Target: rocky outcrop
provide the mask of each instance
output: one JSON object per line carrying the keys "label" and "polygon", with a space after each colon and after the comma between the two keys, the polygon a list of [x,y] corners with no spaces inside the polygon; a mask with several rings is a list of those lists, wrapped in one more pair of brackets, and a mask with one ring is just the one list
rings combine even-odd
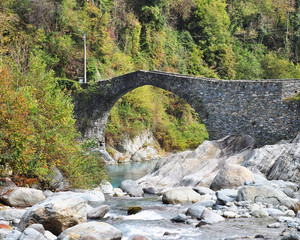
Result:
{"label": "rocky outcrop", "polygon": [[117,163],[133,162],[137,162],[149,160],[154,160],[160,158],[160,156],[157,150],[154,146],[160,146],[155,140],[151,131],[147,130],[141,133],[132,139],[128,136],[124,136],[124,139],[116,144],[115,146],[109,146],[108,151],[110,152],[111,156],[115,161]]}
{"label": "rocky outcrop", "polygon": [[272,188],[268,186],[242,186],[238,191],[237,201],[250,201],[254,203],[259,202],[267,203],[272,205],[277,206],[283,205],[290,209],[296,209],[298,206],[295,200],[294,200],[290,198],[284,193],[278,189]]}
{"label": "rocky outcrop", "polygon": [[116,228],[106,223],[100,222],[89,222],[87,223],[82,223],[70,228],[63,232],[58,236],[57,240],[67,240],[71,239],[76,240],[84,239],[103,240],[121,240],[122,238],[122,232]]}
{"label": "rocky outcrop", "polygon": [[245,158],[253,148],[255,144],[253,139],[249,136],[229,136],[217,141],[205,141],[194,151],[187,151],[167,157],[159,161],[154,169],[151,173],[140,179],[137,181],[144,187],[149,187],[151,186],[158,189],[169,187],[188,186],[209,186],[219,171],[226,164],[232,163],[233,164],[241,164]]}
{"label": "rocky outcrop", "polygon": [[35,205],[28,209],[20,221],[19,228],[23,231],[25,228],[34,223],[39,223],[43,225],[46,230],[48,230],[57,235],[59,234],[68,228],[80,223],[86,222],[87,218],[86,204],[84,200],[77,196],[68,196],[66,193],[61,195],[56,195],[49,198],[42,202]]}
{"label": "rocky outcrop", "polygon": [[35,189],[29,188],[22,188],[18,187],[20,188],[7,188],[3,190],[1,195],[0,197],[0,201],[10,206],[15,207],[29,207],[46,199],[46,198],[43,193],[43,191]]}
{"label": "rocky outcrop", "polygon": [[264,174],[269,180],[274,179],[279,179],[287,181],[291,181],[300,184],[300,144],[298,139],[300,139],[300,135],[299,133],[295,140],[290,143],[281,143],[273,145],[267,145],[263,147],[253,150],[245,159],[242,164],[245,167],[252,171]]}
{"label": "rocky outcrop", "polygon": [[225,165],[218,173],[211,184],[210,187],[212,190],[217,191],[221,189],[229,188],[230,189],[235,189],[240,186],[244,185],[244,183],[248,181],[250,182],[254,182],[254,176],[252,172],[246,168],[235,164],[225,164]]}

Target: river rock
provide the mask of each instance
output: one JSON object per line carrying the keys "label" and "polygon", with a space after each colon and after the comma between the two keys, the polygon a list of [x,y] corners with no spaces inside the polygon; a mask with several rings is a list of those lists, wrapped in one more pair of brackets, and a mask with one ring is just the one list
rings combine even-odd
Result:
{"label": "river rock", "polygon": [[243,184],[247,181],[254,182],[254,176],[252,172],[246,168],[245,167],[234,164],[230,164],[228,163],[221,169],[220,170],[214,179],[210,186],[211,190],[217,191],[221,189],[235,189],[240,186],[245,185]]}
{"label": "river rock", "polygon": [[252,212],[251,213],[252,216],[258,218],[264,218],[269,216],[268,212],[266,210],[262,209],[257,209],[259,210],[255,210]]}
{"label": "river rock", "polygon": [[100,184],[100,191],[105,194],[113,194],[113,187],[111,183],[107,181],[105,182]]}
{"label": "river rock", "polygon": [[17,230],[12,230],[14,231],[9,232],[6,236],[5,238],[1,238],[1,233],[0,235],[0,239],[11,240],[18,240],[22,233],[21,232]]}
{"label": "river rock", "polygon": [[65,192],[60,192],[55,194],[55,196],[62,196],[64,195],[68,197],[79,197],[83,199],[87,204],[93,207],[97,207],[101,205],[105,202],[105,198],[104,194],[99,190],[101,189],[96,189],[94,190],[87,190],[80,192],[69,192],[71,191]]}
{"label": "river rock", "polygon": [[233,189],[223,189],[221,190],[216,192],[217,200],[216,204],[219,205],[225,205],[230,202],[232,202],[236,200],[238,191]]}
{"label": "river rock", "polygon": [[0,201],[1,201],[9,206],[16,207],[29,207],[46,199],[46,198],[43,193],[43,191],[35,189],[29,188],[17,187],[19,188],[7,188],[2,191],[2,193],[0,197]]}
{"label": "river rock", "polygon": [[118,188],[114,188],[113,193],[114,191],[114,196],[117,197],[122,197],[126,195],[127,194],[123,192],[122,189]]}
{"label": "river rock", "polygon": [[88,211],[87,216],[87,218],[92,219],[100,219],[104,217],[106,213],[110,210],[110,207],[107,205],[103,205],[101,206],[100,206],[96,208],[92,208],[92,209]]}
{"label": "river rock", "polygon": [[127,240],[150,240],[152,239],[141,235],[135,235],[131,237]]}
{"label": "river rock", "polygon": [[207,208],[203,206],[198,204],[199,203],[196,203],[194,204],[188,208],[185,214],[192,217],[193,218],[195,218],[200,219],[203,212],[203,211]]}
{"label": "river rock", "polygon": [[171,220],[172,222],[183,223],[187,221],[187,216],[183,214],[178,214],[178,215],[172,218]]}
{"label": "river rock", "polygon": [[35,205],[28,209],[22,218],[19,227],[22,231],[27,227],[33,223],[39,223],[43,225],[45,229],[50,231],[56,235],[60,234],[60,233],[68,228],[80,223],[86,222],[87,218],[86,205],[85,201],[81,197],[63,194],[61,195],[55,195],[49,198],[42,202]]}
{"label": "river rock", "polygon": [[297,203],[292,199],[288,197],[288,196],[278,189],[275,189],[268,186],[244,186],[240,188],[239,187],[237,199],[239,201],[247,201],[249,200],[253,202],[253,203],[257,202],[261,202],[271,204],[275,206],[283,205],[289,208],[290,209],[296,209],[297,207]]}
{"label": "river rock", "polygon": [[22,233],[18,240],[48,240],[45,236],[33,228],[28,227],[28,228],[25,229]]}
{"label": "river rock", "polygon": [[144,193],[142,188],[136,181],[130,180],[125,180],[123,181],[122,181],[119,187],[121,189],[125,192],[129,194],[132,197],[139,197],[143,196]]}
{"label": "river rock", "polygon": [[211,189],[207,187],[201,186],[195,186],[197,187],[193,187],[193,190],[200,194],[201,195],[215,195],[215,191],[214,191]]}
{"label": "river rock", "polygon": [[155,167],[153,171],[137,181],[143,186],[141,187],[147,187],[151,186],[160,189],[182,186],[200,186],[198,185],[209,187],[221,167],[226,163],[241,164],[246,156],[249,154],[254,146],[254,140],[249,136],[229,136],[220,140],[214,141],[206,141],[199,145],[198,148],[193,151],[186,151],[178,154],[174,154],[160,160]]}
{"label": "river rock", "polygon": [[163,193],[162,201],[166,204],[175,204],[189,202],[196,202],[200,200],[201,200],[201,195],[195,192],[192,188],[186,187],[179,187],[167,191]]}
{"label": "river rock", "polygon": [[39,232],[43,235],[45,234],[45,230],[42,224],[32,224],[27,228],[32,228]]}
{"label": "river rock", "polygon": [[300,162],[300,145],[297,141],[296,143],[290,143],[270,145],[266,145],[261,148],[253,150],[252,153],[247,156],[243,162],[242,165],[254,172],[259,172],[265,175],[269,179],[281,179],[281,180],[294,182],[300,185],[300,170],[299,166]]}
{"label": "river rock", "polygon": [[52,233],[51,232],[46,230],[44,236],[49,240],[56,240],[57,238],[57,236],[56,236]]}
{"label": "river rock", "polygon": [[17,219],[21,219],[24,214],[27,211],[24,209],[5,209],[0,211],[0,220],[12,221]]}
{"label": "river rock", "polygon": [[160,193],[155,189],[156,188],[151,187],[145,187],[147,188],[143,188],[144,193],[149,194],[151,194],[156,195]]}
{"label": "river rock", "polygon": [[58,236],[57,240],[67,240],[71,239],[76,240],[90,239],[97,240],[121,240],[122,238],[122,232],[116,228],[106,223],[102,222],[90,222],[86,223],[82,223],[70,228],[69,228],[63,232]]}
{"label": "river rock", "polygon": [[202,214],[199,220],[201,220],[201,222],[209,224],[213,224],[218,222],[226,220],[223,217],[216,213],[208,209],[205,209]]}

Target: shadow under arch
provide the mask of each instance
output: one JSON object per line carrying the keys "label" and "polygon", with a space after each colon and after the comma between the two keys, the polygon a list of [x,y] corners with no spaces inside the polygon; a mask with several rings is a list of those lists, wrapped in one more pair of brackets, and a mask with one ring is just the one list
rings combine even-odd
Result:
{"label": "shadow under arch", "polygon": [[204,140],[208,139],[208,133],[197,112],[183,99],[171,92],[160,88],[149,85],[145,85],[129,92],[121,97],[113,107],[110,112],[105,132],[105,138],[106,144],[114,148],[118,147],[120,142],[122,146],[123,139],[128,137],[131,139],[143,133],[150,131],[161,148],[167,151],[193,149],[199,146]]}

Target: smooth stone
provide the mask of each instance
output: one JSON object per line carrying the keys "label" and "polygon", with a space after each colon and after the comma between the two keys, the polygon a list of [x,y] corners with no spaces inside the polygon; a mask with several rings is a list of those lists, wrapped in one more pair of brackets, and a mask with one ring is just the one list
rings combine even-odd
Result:
{"label": "smooth stone", "polygon": [[155,188],[151,187],[145,187],[147,188],[143,188],[144,193],[149,194],[157,195],[159,193]]}
{"label": "smooth stone", "polygon": [[16,219],[21,219],[24,214],[27,211],[24,209],[16,209],[10,208],[12,209],[8,209],[2,210],[0,212],[0,219],[2,219],[8,221],[12,221]]}
{"label": "smooth stone", "polygon": [[20,238],[18,237],[20,237],[22,233],[21,232],[17,230],[12,230],[14,231],[9,232],[6,237],[5,240],[16,240]]}
{"label": "smooth stone", "polygon": [[268,209],[264,209],[268,212],[269,216],[276,216],[285,215],[281,210],[272,208],[266,208]]}
{"label": "smooth stone", "polygon": [[127,240],[152,240],[150,238],[140,235],[135,235],[131,237]]}
{"label": "smooth stone", "polygon": [[183,214],[178,214],[178,215],[172,218],[171,221],[173,222],[182,223],[187,221],[187,216]]}
{"label": "smooth stone", "polygon": [[203,212],[206,208],[204,206],[200,205],[197,203],[195,204],[194,204],[188,208],[185,214],[192,217],[193,218],[195,218],[200,219]]}
{"label": "smooth stone", "polygon": [[201,195],[215,195],[215,191],[214,191],[211,189],[207,187],[199,186],[195,186],[197,187],[193,187],[193,190],[200,194]]}
{"label": "smooth stone", "polygon": [[262,210],[256,210],[252,212],[251,213],[252,216],[258,218],[264,218],[269,216],[268,212],[264,210],[260,209]]}
{"label": "smooth stone", "polygon": [[87,214],[87,218],[92,219],[100,219],[104,217],[106,213],[110,210],[110,207],[107,205],[103,205],[96,208],[93,208],[89,210],[88,210]]}
{"label": "smooth stone", "polygon": [[43,191],[35,189],[29,188],[17,187],[19,188],[8,188],[4,189],[0,197],[1,201],[9,206],[14,207],[29,207],[46,199],[45,195],[44,197]]}
{"label": "smooth stone", "polygon": [[294,217],[297,215],[293,212],[295,211],[289,210],[287,210],[284,214],[287,216]]}
{"label": "smooth stone", "polygon": [[101,222],[88,222],[86,223],[82,223],[67,229],[58,236],[57,240],[84,239],[103,240],[121,240],[122,238],[122,232],[118,229],[107,223]]}
{"label": "smooth stone", "polygon": [[45,234],[45,230],[42,224],[32,224],[27,228],[33,228],[34,229],[43,235]]}
{"label": "smooth stone", "polygon": [[194,203],[199,201],[200,199],[201,201],[201,195],[195,192],[192,188],[188,187],[179,187],[167,191],[163,193],[162,199],[163,203],[168,204],[174,204],[191,202]]}
{"label": "smooth stone", "polygon": [[18,240],[48,240],[45,236],[33,228],[28,227],[28,228],[25,229],[22,233]]}
{"label": "smooth stone", "polygon": [[122,197],[126,195],[127,194],[123,192],[122,189],[118,188],[114,188],[113,193],[114,191],[114,196],[118,197]]}
{"label": "smooth stone", "polygon": [[231,189],[223,189],[221,190],[216,192],[217,199],[217,203],[215,204],[225,205],[229,202],[232,202],[236,200],[237,194],[237,190]]}
{"label": "smooth stone", "polygon": [[226,218],[235,218],[236,217],[236,213],[232,211],[226,211],[223,213],[223,217]]}
{"label": "smooth stone", "polygon": [[100,187],[99,185],[101,192],[103,192],[105,194],[113,194],[113,191],[114,189],[111,183],[107,181],[105,182],[100,184]]}
{"label": "smooth stone", "polygon": [[130,180],[126,180],[122,181],[119,187],[122,191],[126,192],[129,196],[134,197],[140,197],[144,195],[144,193],[142,187],[135,181],[128,179]]}
{"label": "smooth stone", "polygon": [[270,228],[279,228],[280,227],[280,223],[276,222],[277,223],[268,224],[267,227]]}
{"label": "smooth stone", "polygon": [[44,235],[47,239],[52,240],[56,240],[57,238],[57,236],[56,236],[52,233],[50,231],[46,230]]}
{"label": "smooth stone", "polygon": [[216,176],[213,180],[210,186],[211,190],[217,191],[223,189],[235,189],[240,186],[245,185],[243,184],[247,181],[253,182],[255,181],[253,173],[248,169],[242,166],[235,164],[226,163],[223,168],[222,167]]}
{"label": "smooth stone", "polygon": [[205,209],[202,213],[201,217],[200,218],[201,222],[209,224],[213,224],[218,222],[226,220],[223,217],[212,211],[207,209]]}

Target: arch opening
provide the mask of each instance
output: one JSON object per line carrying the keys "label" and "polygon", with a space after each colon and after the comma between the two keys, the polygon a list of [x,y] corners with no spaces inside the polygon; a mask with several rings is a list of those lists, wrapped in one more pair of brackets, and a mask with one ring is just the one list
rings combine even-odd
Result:
{"label": "arch opening", "polygon": [[114,157],[116,151],[127,152],[131,152],[129,144],[137,144],[136,141],[140,141],[141,147],[146,147],[151,145],[157,149],[162,149],[167,152],[176,151],[182,151],[188,149],[194,149],[209,137],[205,126],[198,115],[196,111],[192,108],[190,104],[175,94],[164,89],[148,85],[146,85],[135,89],[122,96],[110,110],[105,131],[105,144],[108,151]]}

